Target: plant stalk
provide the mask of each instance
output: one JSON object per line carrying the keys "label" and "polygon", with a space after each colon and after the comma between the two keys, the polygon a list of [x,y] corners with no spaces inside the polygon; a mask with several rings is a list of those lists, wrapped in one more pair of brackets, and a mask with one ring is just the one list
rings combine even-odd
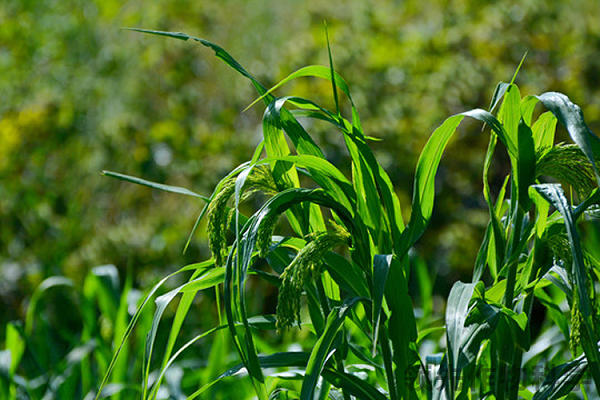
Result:
{"label": "plant stalk", "polygon": [[[329,315],[331,311],[331,308],[329,304],[329,300],[326,294],[321,277],[320,276],[316,279],[315,279],[317,290],[321,305],[325,315]],[[341,373],[345,372],[344,360],[341,354],[336,350],[334,354],[334,358],[336,365],[337,370]],[[344,388],[342,388],[342,393],[345,400],[351,400],[351,398]]]}

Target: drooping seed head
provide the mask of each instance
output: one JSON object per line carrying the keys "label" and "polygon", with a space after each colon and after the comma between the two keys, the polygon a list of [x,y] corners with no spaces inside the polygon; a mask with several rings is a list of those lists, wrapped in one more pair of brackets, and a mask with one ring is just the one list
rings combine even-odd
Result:
{"label": "drooping seed head", "polygon": [[272,242],[272,238],[274,230],[279,218],[279,214],[271,213],[264,218],[259,227],[256,247],[259,252],[260,257],[266,257],[269,251],[269,248]]}
{"label": "drooping seed head", "polygon": [[300,300],[303,288],[310,280],[311,275],[318,274],[325,254],[337,246],[343,244],[349,244],[350,235],[343,228],[338,232],[337,230],[333,232],[321,232],[311,235],[311,241],[303,248],[298,253],[292,262],[289,264],[281,275],[282,281],[279,291],[277,310],[277,322],[276,324],[278,332],[291,327],[296,322],[300,327]]}
{"label": "drooping seed head", "polygon": [[544,176],[550,176],[561,182],[572,186],[581,198],[586,198],[596,186],[596,182],[592,165],[581,150],[577,145],[560,143],[548,149],[542,149],[536,156],[536,177]]}
{"label": "drooping seed head", "polygon": [[575,355],[577,354],[577,349],[580,345],[581,341],[581,327],[582,317],[581,312],[579,308],[579,300],[577,295],[574,291],[573,296],[571,311],[571,327],[569,344],[572,354]]}
{"label": "drooping seed head", "polygon": [[[227,232],[232,216],[228,203],[235,193],[235,189],[236,177],[232,177],[225,181],[220,191],[218,192],[209,205],[208,212],[208,221],[209,247],[214,258],[217,266],[223,266],[227,256]],[[243,201],[253,194],[259,191],[269,195],[277,193],[276,187],[269,165],[261,165],[254,168],[246,179],[242,191],[241,200]]]}
{"label": "drooping seed head", "polygon": [[229,218],[229,208],[227,204],[229,200],[233,195],[235,191],[235,179],[231,178],[224,182],[223,186],[210,203],[208,209],[208,224],[207,228],[209,242],[209,246],[217,267],[224,266],[224,261],[227,256],[227,239],[226,235]]}

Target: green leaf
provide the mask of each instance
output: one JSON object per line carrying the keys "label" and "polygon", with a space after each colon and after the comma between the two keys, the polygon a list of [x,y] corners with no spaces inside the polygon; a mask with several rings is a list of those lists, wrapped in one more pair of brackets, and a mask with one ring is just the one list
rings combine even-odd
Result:
{"label": "green leaf", "polygon": [[596,160],[600,160],[600,138],[593,133],[586,124],[580,107],[571,102],[567,96],[561,93],[553,92],[547,92],[537,97],[556,117],[561,124],[566,127],[572,139],[581,149],[591,163],[597,178],[597,181],[600,185],[600,175],[596,164]]}
{"label": "green leaf", "polygon": [[546,229],[548,217],[549,207],[550,209],[549,203],[544,200],[534,187],[529,188],[529,196],[532,200],[536,207],[537,213],[537,218],[535,222],[535,230],[537,237],[541,239]]}
{"label": "green leaf", "polygon": [[[483,275],[484,269],[488,260],[488,255],[490,251],[490,239],[494,238],[492,231],[492,222],[490,221],[487,226],[482,242],[478,251],[473,271],[472,278],[472,284],[480,280],[482,275]],[[489,269],[492,273],[492,277],[494,277],[494,273],[492,271],[492,268]]]}
{"label": "green leaf", "polygon": [[535,107],[539,101],[534,95],[529,95],[524,97],[521,101],[520,107],[520,111],[521,117],[524,123],[530,127],[532,126],[533,111]]}
{"label": "green leaf", "polygon": [[[543,290],[536,288],[534,294],[541,304],[546,307],[547,312],[552,322],[557,325],[566,340],[568,341],[570,337],[569,329],[570,321],[570,315],[565,315],[558,305],[557,305],[555,300],[551,297]],[[552,275],[548,274],[545,276],[548,277]]]}
{"label": "green leaf", "polygon": [[140,185],[168,192],[186,195],[199,198],[206,202],[210,202],[209,198],[196,193],[185,188],[157,183],[149,181],[139,178],[114,172],[108,171],[102,171],[103,175],[121,180]]}
{"label": "green leaf", "polygon": [[506,243],[505,233],[501,225],[497,210],[503,203],[504,185],[496,200],[498,205],[494,207],[491,196],[488,175],[491,164],[492,157],[497,143],[497,134],[492,132],[484,160],[483,175],[483,191],[484,197],[487,203],[490,216],[490,224],[488,228],[478,256],[473,278],[473,282],[478,281],[481,276],[486,262],[489,266],[490,273],[495,280],[498,270],[502,266]]}
{"label": "green leaf", "polygon": [[333,65],[333,61],[329,39],[329,37],[326,22],[325,25],[325,30],[327,46],[329,62],[331,74],[330,80],[332,85],[332,89],[334,101],[336,108],[336,112],[339,117],[341,117],[341,115],[338,97],[334,66]]}
{"label": "green leaf", "polygon": [[[262,368],[300,367],[304,367],[307,364],[310,354],[306,352],[283,352],[281,353],[276,353],[266,356],[260,356],[259,361]],[[244,364],[238,364],[224,372],[212,381],[205,385],[188,397],[188,400],[192,400],[225,378],[233,376],[245,368]]]}
{"label": "green leaf", "polygon": [[[517,86],[512,83],[507,89],[500,109],[498,118],[504,127],[506,134],[507,143],[505,143],[509,149],[509,154],[512,156],[511,161],[515,162],[518,158],[518,135],[519,123],[521,119],[521,98],[519,90]],[[512,145],[509,147],[508,143]]]}
{"label": "green leaf", "polygon": [[388,398],[374,387],[374,386],[352,374],[340,372],[330,368],[325,368],[322,373],[323,377],[334,386],[340,388],[346,393],[353,396],[358,399],[371,400],[385,400]]}
{"label": "green leaf", "polygon": [[5,344],[6,349],[10,351],[11,361],[8,370],[9,375],[11,378],[14,374],[21,360],[25,350],[26,344],[24,339],[22,335],[22,329],[18,328],[15,324],[11,322],[6,325],[6,329]]}
{"label": "green leaf", "polygon": [[542,114],[537,120],[532,127],[533,139],[534,139],[535,151],[537,152],[543,149],[549,148],[553,146],[554,142],[555,133],[556,129],[557,119],[552,112],[549,111]]}
{"label": "green leaf", "polygon": [[507,321],[510,327],[511,337],[513,338],[513,342],[526,352],[530,346],[530,340],[529,335],[527,331],[528,321],[527,315],[524,313],[518,313],[506,307],[502,307],[500,310],[502,314],[501,316]]}
{"label": "green leaf", "polygon": [[387,330],[381,329],[383,337],[381,345],[383,354],[386,358],[387,348],[391,342],[393,352],[392,356],[395,367],[394,380],[390,377],[391,367],[386,359],[386,368],[390,385],[389,392],[396,392],[391,396],[398,399],[405,398],[413,390],[411,381],[407,378],[406,371],[411,367],[418,357],[413,350],[413,343],[418,339],[417,328],[412,301],[408,291],[408,282],[409,260],[406,256],[401,259],[395,256],[390,261],[385,290],[385,299],[390,312]]}
{"label": "green leaf", "polygon": [[551,204],[560,212],[564,219],[564,223],[571,246],[573,263],[572,268],[572,273],[574,277],[573,285],[576,289],[583,322],[582,339],[582,346],[589,363],[592,375],[597,387],[600,387],[600,357],[597,345],[597,335],[595,330],[594,315],[595,311],[590,301],[588,276],[581,246],[581,242],[573,216],[571,207],[568,203],[563,191],[559,185],[553,184],[545,184],[543,185],[535,185],[534,188]]}
{"label": "green leaf", "polygon": [[351,309],[360,299],[355,297],[345,301],[341,306],[334,307],[329,314],[324,332],[317,341],[310,355],[307,365],[305,376],[302,384],[301,395],[301,399],[306,400],[313,400],[313,395],[319,379],[327,361],[332,355],[336,349],[332,347],[338,332]]}
{"label": "green leaf", "polygon": [[302,77],[315,77],[330,80],[333,72],[336,86],[339,88],[351,99],[349,90],[347,84],[340,75],[328,68],[323,66],[311,65],[302,68],[292,73],[271,88],[264,94],[249,105],[244,111],[246,111],[258,102],[278,88],[295,79]]}
{"label": "green leaf", "polygon": [[269,400],[297,400],[300,398],[298,393],[294,391],[287,389],[281,388],[277,388],[272,392],[271,392],[269,396]]}
{"label": "green leaf", "polygon": [[[201,43],[202,45],[211,49],[215,52],[215,56],[225,62],[225,63],[243,76],[249,79],[260,95],[265,94],[266,90],[251,74],[247,71],[226,51],[221,47],[207,40],[195,37],[179,32],[171,32],[152,30],[148,30],[136,28],[125,28],[123,29],[149,34],[173,38],[185,41],[192,40]],[[264,97],[265,104],[269,104],[273,99],[273,95],[268,95]]]}
{"label": "green leaf", "polygon": [[588,210],[591,206],[600,204],[600,189],[595,188],[590,195],[573,210],[573,218],[576,220]]}
{"label": "green leaf", "polygon": [[446,313],[446,329],[448,348],[448,364],[450,380],[448,387],[452,396],[458,385],[458,375],[476,359],[482,341],[490,337],[498,323],[501,311],[499,307],[488,304],[480,300],[476,302],[472,309],[469,305],[476,289],[479,291],[483,290],[483,282],[466,284],[459,281],[454,284],[449,295]]}
{"label": "green leaf", "polygon": [[413,194],[411,218],[407,228],[402,234],[401,249],[397,255],[402,257],[423,234],[431,217],[433,208],[435,191],[435,177],[443,153],[452,135],[465,116],[484,122],[494,131],[505,145],[512,156],[517,157],[518,149],[515,141],[508,135],[500,122],[489,112],[479,109],[476,109],[450,117],[443,122],[433,133],[421,153],[416,167]]}
{"label": "green leaf", "polygon": [[154,286],[146,296],[136,311],[129,324],[111,361],[99,387],[96,396],[96,400],[102,397],[102,391],[106,386],[119,357],[143,310],[152,297],[161,286],[169,279],[183,272],[201,269],[206,269],[211,267],[214,265],[214,261],[210,260],[205,262],[186,266],[162,279],[156,284]]}
{"label": "green leaf", "polygon": [[[314,103],[297,97],[284,97],[276,99],[269,105],[267,109],[277,126],[284,130],[297,150],[299,154],[303,154],[315,156],[321,158],[325,158],[322,152],[311,137],[302,126],[288,110],[284,108],[285,103],[290,100],[298,102],[304,101],[305,104],[309,104],[320,110],[326,111]],[[267,150],[269,153],[269,148],[267,145]]]}
{"label": "green leaf", "polygon": [[518,147],[519,157],[517,165],[518,169],[518,191],[519,189],[518,200],[521,207],[525,210],[529,209],[531,202],[528,195],[529,186],[535,183],[536,173],[536,161],[533,137],[532,132],[529,126],[521,120],[518,126]]}
{"label": "green leaf", "polygon": [[455,380],[459,357],[462,340],[462,333],[465,327],[465,323],[469,309],[469,305],[475,289],[476,283],[466,284],[459,281],[454,284],[449,294],[446,311],[445,321],[446,323],[447,348],[451,398],[453,398],[452,394],[458,385]]}
{"label": "green leaf", "polygon": [[575,386],[578,384],[585,374],[588,364],[583,355],[572,361],[552,368],[542,384],[533,397],[533,400],[553,400],[561,398],[570,394]]}
{"label": "green leaf", "polygon": [[46,292],[53,288],[64,287],[74,288],[72,280],[65,277],[57,276],[55,277],[50,277],[44,280],[35,290],[31,298],[27,309],[25,323],[25,331],[27,336],[31,336],[33,334],[34,326],[34,320],[37,310],[38,304],[42,299]]}
{"label": "green leaf", "polygon": [[329,252],[324,257],[325,262],[324,265],[327,270],[335,281],[343,288],[349,291],[353,296],[369,298],[369,290],[364,272],[356,265],[350,262],[345,258],[339,254],[333,252]]}
{"label": "green leaf", "polygon": [[356,195],[351,183],[347,179],[338,169],[326,160],[322,158],[310,155],[289,155],[278,157],[268,157],[260,161],[260,163],[270,163],[276,161],[286,161],[292,163],[300,168],[305,168],[309,171],[309,175],[314,179],[316,183],[329,192],[333,198],[340,202],[347,209],[352,210],[356,201]]}
{"label": "green leaf", "polygon": [[143,385],[143,398],[146,398],[147,395],[151,362],[158,326],[166,308],[178,293],[194,292],[213,287],[223,282],[225,267],[207,270],[203,270],[204,273],[189,282],[158,297],[155,301],[157,307],[152,320],[151,328],[147,335],[145,351],[145,363],[143,371],[144,378]]}
{"label": "green leaf", "polygon": [[[284,135],[282,126],[280,113],[284,100],[276,100],[268,105],[263,117],[263,134],[267,155],[276,158],[288,156],[291,152]],[[275,158],[271,165],[273,177],[280,191],[290,188],[300,186],[299,181],[298,174],[292,163],[285,161],[275,161]],[[308,213],[303,210],[301,206],[296,206],[287,213],[289,223],[297,234],[304,234],[308,233],[309,223],[310,218]]]}
{"label": "green leaf", "polygon": [[372,353],[374,357],[376,351],[377,341],[379,334],[379,327],[383,301],[389,271],[393,259],[393,255],[383,255],[377,254],[374,258],[373,264],[372,293],[373,326]]}
{"label": "green leaf", "polygon": [[398,256],[402,257],[424,232],[427,225],[432,214],[435,189],[435,176],[444,150],[450,138],[464,117],[463,115],[457,115],[447,119],[441,126],[436,129],[428,141],[419,158],[416,169],[413,192],[412,209],[410,221],[407,228],[402,235],[402,250]]}
{"label": "green leaf", "polygon": [[389,237],[385,233],[388,223],[382,223],[382,209],[380,201],[374,199],[380,199],[380,197],[374,175],[376,162],[369,147],[361,136],[351,128],[345,131],[344,139],[352,160],[352,173],[354,189],[356,193],[358,213],[373,237],[377,238],[378,236]]}
{"label": "green leaf", "polygon": [[507,90],[512,83],[499,82],[496,87],[493,95],[491,101],[489,109],[490,112],[493,112],[500,102],[504,96]]}

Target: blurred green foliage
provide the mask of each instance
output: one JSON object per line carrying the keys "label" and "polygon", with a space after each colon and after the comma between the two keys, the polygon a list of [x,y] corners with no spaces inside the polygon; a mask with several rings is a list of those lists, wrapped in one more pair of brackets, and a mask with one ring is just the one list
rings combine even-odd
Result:
{"label": "blurred green foliage", "polygon": [[[205,238],[199,238],[184,256],[181,250],[201,205],[196,201],[101,177],[100,170],[107,169],[208,194],[224,174],[246,158],[257,141],[260,117],[254,109],[240,112],[255,98],[251,87],[212,57],[205,48],[125,31],[120,26],[188,32],[224,46],[267,86],[306,64],[327,64],[323,21],[327,21],[336,68],[350,84],[367,134],[383,139],[371,144],[396,185],[403,205],[408,204],[416,158],[433,129],[448,115],[476,107],[485,108],[498,80],[509,80],[526,49],[531,51],[517,79],[523,94],[554,90],[567,93],[574,102],[582,106],[593,131],[600,131],[600,2],[593,0],[556,1],[480,1],[466,0],[348,1],[341,4],[318,1],[165,1],[4,0],[0,5],[0,267],[0,323],[23,316],[22,300],[47,276],[67,275],[80,285],[91,267],[110,263],[134,276],[134,287],[147,287],[167,271],[188,262],[209,257]],[[486,222],[479,173],[487,140],[474,123],[457,140],[470,151],[449,152],[440,169],[437,202],[431,229],[417,246],[427,262],[442,275],[470,269]],[[318,139],[336,165],[348,163],[340,147],[342,138],[323,129]],[[292,85],[290,92],[328,97],[329,86],[308,80]],[[491,179],[506,172],[500,160]]]}

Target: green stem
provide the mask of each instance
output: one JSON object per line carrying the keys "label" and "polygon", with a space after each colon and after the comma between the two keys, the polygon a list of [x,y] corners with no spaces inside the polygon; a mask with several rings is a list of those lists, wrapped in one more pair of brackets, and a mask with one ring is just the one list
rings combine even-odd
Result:
{"label": "green stem", "polygon": [[491,361],[492,370],[496,371],[495,375],[494,388],[495,396],[496,400],[504,400],[505,396],[505,390],[504,379],[505,375],[502,374],[503,370],[500,364],[499,353],[500,349],[498,349],[496,340],[492,340],[490,343],[491,349],[491,354],[496,354],[496,357],[493,357]]}
{"label": "green stem", "polygon": [[514,291],[519,260],[518,254],[516,254],[520,240],[520,236],[524,213],[520,207],[517,207],[514,219],[513,229],[510,247],[508,251],[508,271],[506,288],[504,300],[504,306],[511,309],[514,298]]}
{"label": "green stem", "polygon": [[[533,247],[533,257],[532,266],[527,281],[529,285],[536,279],[541,266],[548,262],[547,257],[548,257],[541,244],[536,237]],[[525,313],[527,317],[527,334],[530,334],[530,320],[534,296],[533,292],[535,288],[532,288],[525,296],[523,306],[523,313]],[[520,369],[522,362],[523,353],[520,349],[516,348],[513,358],[511,377],[515,376],[515,374],[520,374]],[[509,399],[518,399],[518,382],[515,384],[511,384],[509,391]]]}
{"label": "green stem", "polygon": [[[512,310],[513,309],[514,291],[516,285],[517,271],[519,263],[518,248],[519,248],[520,236],[524,213],[521,207],[517,204],[514,214],[512,235],[509,248],[507,252],[508,266],[508,272],[506,280],[506,286],[504,300],[503,302],[504,306]],[[504,400],[506,395],[506,389],[511,387],[511,375],[508,373],[514,369],[514,365],[509,367],[506,363],[499,361],[499,367],[496,374],[496,398],[499,400]],[[507,351],[504,349],[497,349],[497,351]],[[498,360],[500,360],[499,353],[495,353],[498,354]]]}
{"label": "green stem", "polygon": [[379,345],[381,346],[384,363],[385,370],[388,383],[388,391],[390,395],[391,400],[398,400],[397,389],[394,374],[392,360],[392,356],[389,339],[387,328],[381,323],[379,334]]}

